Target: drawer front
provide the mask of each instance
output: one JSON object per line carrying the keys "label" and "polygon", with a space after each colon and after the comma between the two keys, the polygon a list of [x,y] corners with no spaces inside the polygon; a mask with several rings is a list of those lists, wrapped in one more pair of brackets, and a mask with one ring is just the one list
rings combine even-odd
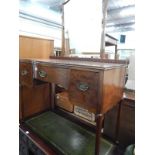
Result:
{"label": "drawer front", "polygon": [[20,76],[19,74],[20,82],[20,84],[23,85],[32,86],[33,84],[33,68],[32,63],[30,63],[20,62],[19,68],[19,72]]}
{"label": "drawer front", "polygon": [[69,97],[71,101],[72,101],[74,105],[77,105],[89,110],[91,112],[96,112],[96,109],[98,101],[98,89],[99,73],[90,71],[78,70],[76,70],[72,69],[70,73],[70,77],[69,92]]}
{"label": "drawer front", "polygon": [[36,72],[35,76],[36,76],[35,78],[43,81],[53,83],[58,84],[64,87],[65,88],[69,87],[68,86],[68,82],[69,76],[68,78],[69,73],[69,69],[63,68],[54,67],[50,66],[46,66],[42,64],[36,64]]}

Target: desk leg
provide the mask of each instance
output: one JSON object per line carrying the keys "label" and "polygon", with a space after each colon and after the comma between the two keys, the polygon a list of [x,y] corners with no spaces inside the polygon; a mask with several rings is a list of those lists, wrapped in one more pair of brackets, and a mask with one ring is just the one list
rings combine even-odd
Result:
{"label": "desk leg", "polygon": [[100,149],[100,139],[102,126],[103,120],[104,119],[103,115],[98,114],[100,115],[97,116],[97,120],[96,123],[97,121],[96,128],[96,137],[95,150],[95,155],[99,155]]}
{"label": "desk leg", "polygon": [[118,60],[117,55],[117,45],[115,45],[115,60]]}
{"label": "desk leg", "polygon": [[23,101],[24,103],[23,96],[23,87],[21,84],[19,87],[19,105],[20,103],[19,108],[20,118],[19,116],[21,122],[22,120],[23,122],[24,116],[24,105]]}
{"label": "desk leg", "polygon": [[50,84],[50,88],[51,92],[50,90],[51,98],[51,105],[52,111],[54,109],[55,97],[55,84],[53,83]]}
{"label": "desk leg", "polygon": [[121,106],[121,102],[122,102],[121,100],[118,104],[119,108],[118,106],[117,120],[116,128],[115,139],[116,143],[119,143],[118,138],[119,129],[120,123],[120,116]]}

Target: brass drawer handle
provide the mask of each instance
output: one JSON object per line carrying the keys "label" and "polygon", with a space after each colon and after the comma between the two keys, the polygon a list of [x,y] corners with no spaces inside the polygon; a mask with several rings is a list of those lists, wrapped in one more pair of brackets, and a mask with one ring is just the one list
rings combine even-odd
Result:
{"label": "brass drawer handle", "polygon": [[38,72],[38,73],[41,78],[45,78],[47,75],[47,73],[45,71],[41,70],[39,71]]}
{"label": "brass drawer handle", "polygon": [[22,70],[21,73],[22,76],[24,76],[28,74],[28,71],[26,70]]}
{"label": "brass drawer handle", "polygon": [[87,83],[81,82],[77,84],[77,88],[81,91],[87,91],[89,89],[89,85]]}

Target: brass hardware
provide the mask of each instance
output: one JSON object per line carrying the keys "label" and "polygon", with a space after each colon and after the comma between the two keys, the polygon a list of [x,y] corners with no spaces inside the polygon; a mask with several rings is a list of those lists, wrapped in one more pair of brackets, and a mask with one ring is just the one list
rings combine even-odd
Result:
{"label": "brass hardware", "polygon": [[96,114],[96,118],[99,117],[103,117],[103,114]]}
{"label": "brass hardware", "polygon": [[41,78],[45,78],[47,75],[47,73],[45,71],[41,70],[39,71],[38,72],[38,73]]}
{"label": "brass hardware", "polygon": [[77,84],[77,88],[81,91],[87,91],[89,87],[89,85],[87,83],[81,82]]}
{"label": "brass hardware", "polygon": [[22,70],[21,73],[22,76],[24,76],[28,74],[28,71],[26,70]]}

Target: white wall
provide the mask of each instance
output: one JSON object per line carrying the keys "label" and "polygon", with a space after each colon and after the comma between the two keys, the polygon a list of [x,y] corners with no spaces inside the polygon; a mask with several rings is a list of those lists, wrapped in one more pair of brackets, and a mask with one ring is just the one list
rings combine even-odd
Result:
{"label": "white wall", "polygon": [[57,47],[61,47],[61,29],[48,27],[47,25],[42,24],[38,23],[28,20],[21,18],[19,20],[20,23],[19,28],[19,34],[22,35],[37,37],[51,39],[55,40],[54,41],[54,46]]}
{"label": "white wall", "polygon": [[[52,39],[54,40],[54,46],[57,47],[61,47],[61,32],[62,32],[61,28],[58,28],[46,25],[46,24],[41,23],[28,19],[23,18],[22,15],[20,15],[19,20],[19,34],[22,35],[38,37]],[[30,14],[30,15],[42,18],[52,22],[52,21],[57,23],[60,24],[61,24],[61,16],[60,14],[55,12],[37,4],[32,2],[20,1],[20,7],[19,5],[20,12]]]}
{"label": "white wall", "polygon": [[[130,31],[126,32],[122,32],[108,33],[111,35],[117,39],[118,39],[118,49],[135,49],[135,44],[136,46],[135,41],[135,31]],[[120,35],[126,35],[125,43],[121,43],[119,42],[120,38]]]}

